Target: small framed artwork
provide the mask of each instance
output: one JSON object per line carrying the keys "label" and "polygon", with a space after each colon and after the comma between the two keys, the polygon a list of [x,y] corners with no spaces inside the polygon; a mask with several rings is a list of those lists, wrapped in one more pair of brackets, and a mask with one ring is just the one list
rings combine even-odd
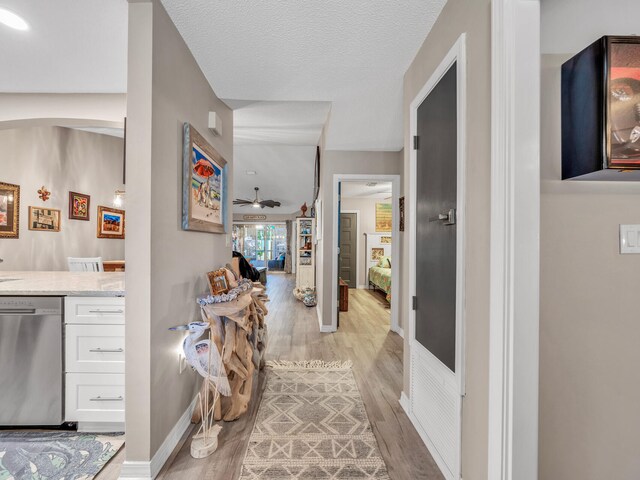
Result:
{"label": "small framed artwork", "polygon": [[381,236],[380,239],[380,243],[383,244],[391,244],[392,242],[392,237],[390,236]]}
{"label": "small framed artwork", "polygon": [[0,182],[0,238],[19,238],[19,215],[20,193],[20,186],[12,184],[4,183]]}
{"label": "small framed artwork", "polygon": [[90,219],[90,196],[88,195],[69,191],[69,219],[89,221]]}
{"label": "small framed artwork", "polygon": [[377,261],[381,259],[384,255],[384,248],[378,248],[375,247],[371,248],[371,261]]}
{"label": "small framed artwork", "polygon": [[219,152],[212,147],[189,123],[185,123],[183,129],[184,136],[183,153],[183,198],[182,229],[214,233],[226,233],[226,210],[227,206],[226,193],[226,161]]}
{"label": "small framed artwork", "polygon": [[29,206],[28,213],[29,218],[28,225],[29,230],[59,232],[60,230],[60,225],[61,211],[56,209]]}
{"label": "small framed artwork", "polygon": [[404,196],[399,198],[399,231],[404,232],[405,230],[405,198]]}
{"label": "small framed artwork", "polygon": [[388,203],[376,203],[376,218],[375,216],[376,224],[376,232],[392,232],[392,205]]}
{"label": "small framed artwork", "polygon": [[208,272],[207,275],[208,280],[210,289],[212,295],[220,295],[228,292],[229,290],[226,274],[226,270],[223,268],[212,272]]}
{"label": "small framed artwork", "polygon": [[97,237],[101,238],[125,239],[125,211],[113,208],[102,206],[98,206],[97,229]]}

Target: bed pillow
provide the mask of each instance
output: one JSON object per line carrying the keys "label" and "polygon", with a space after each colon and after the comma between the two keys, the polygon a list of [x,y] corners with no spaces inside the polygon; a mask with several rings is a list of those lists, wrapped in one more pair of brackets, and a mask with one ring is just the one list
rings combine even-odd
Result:
{"label": "bed pillow", "polygon": [[381,257],[378,263],[378,267],[385,268],[391,268],[391,257],[386,256],[382,256],[384,257]]}

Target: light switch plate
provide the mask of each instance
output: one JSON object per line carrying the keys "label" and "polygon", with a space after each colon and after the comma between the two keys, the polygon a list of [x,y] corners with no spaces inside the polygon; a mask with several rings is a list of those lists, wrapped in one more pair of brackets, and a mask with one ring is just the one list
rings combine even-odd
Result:
{"label": "light switch plate", "polygon": [[640,254],[640,225],[620,225],[620,254]]}

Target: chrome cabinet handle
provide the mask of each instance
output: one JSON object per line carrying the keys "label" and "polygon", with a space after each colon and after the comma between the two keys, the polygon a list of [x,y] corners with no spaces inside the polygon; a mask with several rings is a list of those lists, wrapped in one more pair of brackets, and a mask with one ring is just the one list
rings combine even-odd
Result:
{"label": "chrome cabinet handle", "polygon": [[90,310],[89,313],[116,313],[116,314],[120,313],[124,313],[124,311],[120,309],[121,310]]}
{"label": "chrome cabinet handle", "polygon": [[94,349],[90,349],[89,352],[102,353],[120,353],[124,352],[124,349],[123,348],[113,349],[107,349],[98,348]]}
{"label": "chrome cabinet handle", "polygon": [[99,397],[95,397],[88,399],[91,401],[122,401],[125,399],[121,396],[115,397],[105,397],[97,396]]}

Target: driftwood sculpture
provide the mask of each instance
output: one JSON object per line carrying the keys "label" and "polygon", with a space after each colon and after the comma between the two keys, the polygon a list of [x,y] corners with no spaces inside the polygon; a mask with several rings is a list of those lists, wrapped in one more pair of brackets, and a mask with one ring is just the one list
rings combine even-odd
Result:
{"label": "driftwood sculpture", "polygon": [[[215,420],[234,421],[247,411],[251,398],[255,370],[264,368],[264,354],[267,342],[267,330],[265,318],[268,312],[266,305],[268,298],[261,283],[254,283],[254,288],[242,293],[233,300],[226,302],[201,305],[203,321],[210,323],[211,338],[212,342],[222,354],[222,362],[225,368],[231,392],[231,396],[220,396],[215,405],[213,414]],[[206,398],[214,393],[210,382],[203,382],[201,397]],[[202,415],[201,409],[195,409],[192,418],[192,423],[199,423]]]}

